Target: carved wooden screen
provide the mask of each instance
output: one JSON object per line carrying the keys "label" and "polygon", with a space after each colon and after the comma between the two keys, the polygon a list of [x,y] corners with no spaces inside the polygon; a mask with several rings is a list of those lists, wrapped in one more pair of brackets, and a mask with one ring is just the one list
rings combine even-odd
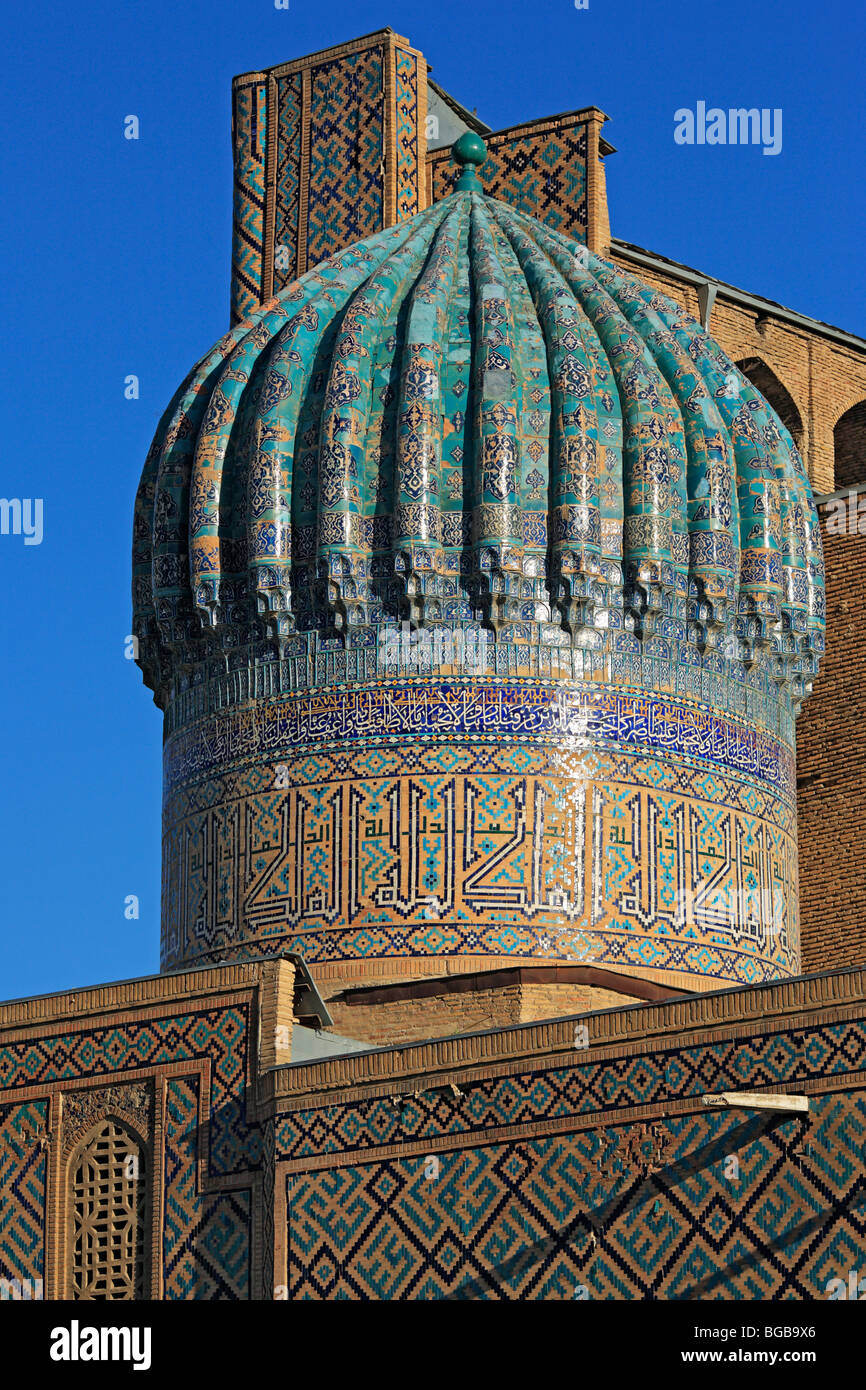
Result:
{"label": "carved wooden screen", "polygon": [[70,1168],[72,1223],[72,1298],[83,1300],[135,1300],[145,1298],[145,1213],[146,1197],[144,1145],[129,1130],[113,1119],[106,1119],[73,1153]]}

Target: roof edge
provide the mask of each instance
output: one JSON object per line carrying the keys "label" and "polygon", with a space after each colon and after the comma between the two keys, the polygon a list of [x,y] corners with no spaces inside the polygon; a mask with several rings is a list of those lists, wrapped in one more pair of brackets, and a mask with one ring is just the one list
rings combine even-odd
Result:
{"label": "roof edge", "polygon": [[610,238],[610,253],[618,252],[628,259],[646,267],[675,272],[677,277],[691,284],[712,284],[727,298],[746,307],[754,308],[786,321],[802,326],[862,351],[866,351],[866,339],[820,320],[787,308],[778,302],[750,293],[712,276],[669,258],[618,238]]}

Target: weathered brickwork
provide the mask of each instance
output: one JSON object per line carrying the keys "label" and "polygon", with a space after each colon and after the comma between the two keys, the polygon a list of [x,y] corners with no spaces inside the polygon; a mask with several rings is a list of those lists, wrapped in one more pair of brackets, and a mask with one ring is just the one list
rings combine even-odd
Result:
{"label": "weathered brickwork", "polygon": [[843,415],[837,423],[834,432],[835,471],[834,486],[835,491],[866,482],[866,400],[861,400]]}
{"label": "weathered brickwork", "polygon": [[[845,1277],[863,1249],[858,1205],[866,1127],[862,971],[587,1016],[588,1047],[576,1050],[573,1019],[346,1058],[276,1073],[276,1278],[291,1299],[409,1300],[620,1299],[826,1299],[828,1280]],[[801,1116],[706,1109],[704,1094],[755,1088],[808,1094],[809,1112]]]}
{"label": "weathered brickwork", "polygon": [[472,1032],[477,1029],[507,1027],[516,1024],[633,1004],[628,979],[624,979],[621,992],[586,983],[554,980],[543,968],[526,968],[447,979],[432,979],[421,984],[341,991],[329,996],[323,991],[336,1033],[383,1046]]}
{"label": "weathered brickwork", "polygon": [[798,799],[800,826],[800,895],[804,970],[859,964],[866,960],[866,698],[866,657],[862,596],[866,570],[866,535],[826,535],[827,507],[823,507],[827,585],[827,652],[823,668],[798,727]]}

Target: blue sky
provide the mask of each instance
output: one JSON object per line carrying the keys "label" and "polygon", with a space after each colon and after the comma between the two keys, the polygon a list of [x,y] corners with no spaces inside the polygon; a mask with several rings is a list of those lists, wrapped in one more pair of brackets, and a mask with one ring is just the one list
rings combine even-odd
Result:
{"label": "blue sky", "polygon": [[[707,7],[675,0],[593,0],[579,12],[571,0],[508,0],[495,4],[291,0],[287,11],[268,0],[150,0],[147,5],[82,2],[75,6],[6,7],[2,131],[5,196],[2,207],[3,421],[0,496],[44,499],[42,545],[24,546],[22,536],[0,536],[0,710],[3,732],[0,813],[1,999],[153,972],[158,966],[162,720],[123,646],[130,627],[129,564],[132,504],[140,469],[159,414],[184,372],[227,327],[231,217],[230,80],[235,73],[280,62],[390,25],[426,53],[435,79],[495,128],[592,103],[608,112],[607,138],[618,148],[607,169],[613,233],[858,334],[866,334],[863,264],[864,25],[850,1],[734,0]],[[698,103],[783,110],[783,145],[776,157],[757,147],[676,145],[673,113]],[[140,117],[140,140],[122,138],[127,114]],[[140,376],[140,399],[124,399],[124,377]],[[125,899],[134,893],[141,903],[138,920],[125,919]]]}

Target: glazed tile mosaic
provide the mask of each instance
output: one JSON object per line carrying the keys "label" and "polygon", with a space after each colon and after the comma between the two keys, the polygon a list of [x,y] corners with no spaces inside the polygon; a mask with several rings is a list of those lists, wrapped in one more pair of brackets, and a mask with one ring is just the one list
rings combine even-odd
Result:
{"label": "glazed tile mosaic", "polygon": [[[0,1279],[43,1280],[46,1244],[57,1260],[57,1235],[51,1236],[46,1178],[59,1099],[99,1077],[85,1130],[103,1102],[154,1076],[165,1097],[154,1160],[159,1168],[159,1296],[169,1300],[308,1299],[823,1299],[831,1279],[846,1279],[866,1234],[862,1205],[866,1027],[858,983],[843,976],[835,993],[823,977],[765,989],[762,1008],[743,990],[720,1015],[709,998],[664,1006],[642,1032],[638,1015],[612,1048],[610,1015],[584,1016],[597,1032],[584,1056],[537,1025],[495,1034],[511,1047],[480,1056],[471,1039],[458,1067],[440,1054],[453,1040],[425,1045],[421,1076],[410,1064],[386,1085],[361,1072],[340,1089],[315,1065],[288,1096],[258,1088],[261,998],[235,996],[211,1007],[139,1005],[102,1028],[96,1018],[72,1028],[59,1022],[3,1039],[0,1121]],[[706,1110],[700,1100],[708,1091],[763,1089],[809,1093],[809,1113],[796,1116]],[[685,1009],[680,1030],[665,1010]],[[53,1163],[53,1181],[62,1185],[64,1169]]]}
{"label": "glazed tile mosaic", "polygon": [[[163,1297],[167,1299],[237,1299],[250,1297],[251,1185],[261,1166],[261,1131],[247,1119],[247,1090],[250,1080],[250,1004],[239,1004],[108,1022],[104,1025],[5,1040],[0,1048],[0,1094],[12,1101],[16,1091],[85,1081],[94,1077],[147,1078],[163,1068],[185,1065],[187,1074],[170,1076],[167,1086],[162,1183],[165,1217],[162,1238]],[[0,1106],[0,1279],[42,1278],[46,1231],[48,1102],[37,1099]],[[208,1101],[202,1097],[206,1078]],[[224,1190],[213,1190],[215,1180]]]}
{"label": "glazed tile mosaic", "polygon": [[123,1072],[144,1071],[160,1064],[207,1060],[211,1082],[211,1107],[208,1119],[210,1173],[224,1177],[259,1166],[260,1146],[256,1132],[245,1123],[244,1086],[249,1069],[249,1025],[247,1008],[233,1007],[219,1010],[202,1010],[160,1018],[141,1018],[121,1026],[111,1023],[82,1031],[58,1032],[42,1038],[7,1041],[0,1049],[0,1087],[4,1090]]}
{"label": "glazed tile mosaic", "polygon": [[264,81],[258,80],[235,87],[233,94],[233,121],[236,154],[235,158],[231,298],[232,321],[236,322],[257,308],[261,298],[263,238],[263,215],[265,192],[266,88]]}
{"label": "glazed tile mosaic", "polygon": [[[305,1173],[288,1178],[289,1297],[300,1299],[420,1300],[617,1299],[703,1300],[825,1299],[829,1280],[843,1277],[863,1249],[864,1224],[860,1210],[858,1133],[866,1122],[866,1094],[819,1098],[812,1122],[822,1139],[821,1151],[805,1152],[803,1122],[759,1117],[691,1115],[440,1153],[436,1180],[430,1180],[430,1160],[422,1154]],[[725,1165],[733,1151],[738,1154],[740,1176],[735,1184],[725,1177]]]}
{"label": "glazed tile mosaic", "polygon": [[416,214],[421,208],[420,194],[421,172],[419,168],[419,57],[415,54],[397,47],[395,67],[396,72],[397,168],[396,221],[402,221]]}
{"label": "glazed tile mosaic", "polygon": [[440,1090],[402,1095],[397,1109],[388,1095],[355,1095],[333,1108],[317,1103],[284,1116],[276,1124],[277,1158],[297,1164],[318,1163],[327,1156],[347,1163],[379,1156],[376,1151],[402,1144],[442,1143],[449,1137],[480,1143],[485,1135],[497,1140],[525,1125],[529,1134],[546,1122],[566,1126],[607,1111],[701,1097],[704,1093],[769,1087],[784,1092],[821,1079],[836,1078],[840,1086],[851,1085],[866,1058],[866,1028],[860,1017],[833,1023],[809,1021],[796,1027],[774,1027],[708,1043],[704,1037],[682,1047],[644,1040],[640,1048],[611,1059],[578,1063],[560,1058],[510,1073],[484,1076],[473,1083],[459,1107]]}
{"label": "glazed tile mosaic", "polygon": [[[486,194],[536,218],[577,241],[586,241],[587,219],[586,192],[587,124],[578,117],[568,117],[553,121],[543,121],[486,136],[488,156],[478,173]],[[450,149],[441,149],[428,157],[433,201],[450,196],[459,171]]]}
{"label": "glazed tile mosaic", "polygon": [[[808,1016],[688,1038],[644,1039],[605,1059],[560,1057],[462,1075],[457,1092],[433,1079],[401,1094],[298,1097],[291,1112],[276,1119],[277,1158],[283,1169],[289,1297],[305,1299],[691,1299],[826,1299],[829,1280],[844,1278],[863,1249],[862,1162],[866,1100],[862,1071],[866,1034],[861,1012],[837,1022]],[[807,1116],[707,1110],[699,1103],[703,1093],[761,1088],[811,1092]]]}
{"label": "glazed tile mosaic", "polygon": [[44,1146],[34,1140],[47,1129],[47,1104],[43,1099],[26,1103],[0,1106],[0,1192],[3,1198],[0,1207],[0,1280],[30,1281],[31,1291],[44,1279],[44,1263],[47,1154]]}
{"label": "glazed tile mosaic", "polygon": [[163,1241],[164,1299],[246,1299],[250,1297],[250,1244],[251,1204],[249,1191],[204,1194],[199,1191],[197,1169],[200,1117],[198,1080],[194,1077],[173,1079],[168,1086],[165,1150],[165,1192],[166,1218]]}
{"label": "glazed tile mosaic", "polygon": [[[599,963],[703,984],[774,979],[799,970],[793,787],[794,715],[816,671],[823,630],[823,574],[816,514],[801,459],[783,423],[719,347],[671,301],[543,223],[483,194],[466,168],[459,188],[426,211],[325,261],[236,328],[193,372],[164,416],[144,471],[137,506],[134,589],[142,668],[166,713],[162,967],[292,949],[357,981],[378,962],[541,960]],[[363,87],[365,62],[338,61]],[[462,160],[484,159],[472,136]]]}
{"label": "glazed tile mosaic", "polygon": [[233,134],[235,182],[231,307],[233,325],[255,310],[273,293],[280,293],[305,271],[364,237],[415,215],[423,205],[424,172],[419,160],[419,127],[423,126],[419,72],[420,55],[388,30],[258,74],[246,74],[235,80]]}
{"label": "glazed tile mosaic", "polygon": [[[298,949],[311,964],[413,957],[503,957],[587,961],[753,982],[795,972],[798,949],[793,761],[790,751],[768,736],[710,714],[644,697],[583,692],[550,711],[551,690],[491,685],[479,688],[428,686],[321,694],[212,720],[170,740],[166,748],[163,930],[164,968],[175,968],[186,959]],[[446,718],[430,719],[430,701],[446,704]]]}

